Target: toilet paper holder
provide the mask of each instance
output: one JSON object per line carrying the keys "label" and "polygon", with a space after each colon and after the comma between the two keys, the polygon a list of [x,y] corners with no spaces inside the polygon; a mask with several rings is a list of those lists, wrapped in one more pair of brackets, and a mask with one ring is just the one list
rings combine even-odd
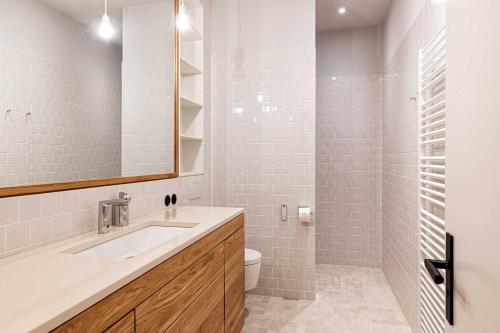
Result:
{"label": "toilet paper holder", "polygon": [[312,214],[311,210],[309,206],[299,206],[298,209],[298,216],[299,222],[306,223],[310,223],[311,216]]}

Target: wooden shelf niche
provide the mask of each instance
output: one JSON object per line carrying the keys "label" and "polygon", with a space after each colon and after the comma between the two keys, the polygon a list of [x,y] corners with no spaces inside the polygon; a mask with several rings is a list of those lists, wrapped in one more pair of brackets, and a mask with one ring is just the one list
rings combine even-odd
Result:
{"label": "wooden shelf niche", "polygon": [[203,29],[204,25],[204,7],[200,0],[185,0],[185,4],[190,21],[190,27],[180,32],[180,132],[180,176],[189,176],[203,174],[204,130],[203,132],[204,122],[204,49]]}

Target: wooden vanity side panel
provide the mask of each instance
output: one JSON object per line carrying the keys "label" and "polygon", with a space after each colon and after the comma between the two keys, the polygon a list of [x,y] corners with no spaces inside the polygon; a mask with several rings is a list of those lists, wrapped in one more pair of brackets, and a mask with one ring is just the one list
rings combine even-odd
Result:
{"label": "wooden vanity side panel", "polygon": [[118,321],[145,300],[203,256],[225,240],[228,237],[242,227],[244,223],[244,215],[241,214],[214,231],[165,261],[100,301],[55,329],[51,332],[83,332],[90,333],[103,331]]}
{"label": "wooden vanity side panel", "polygon": [[216,333],[224,333],[225,331],[225,326],[223,321],[219,326],[216,331]]}
{"label": "wooden vanity side panel", "polygon": [[164,332],[203,291],[216,277],[224,272],[224,247],[221,243],[219,246],[211,251],[149,298],[139,305],[136,309],[136,333],[159,332]]}
{"label": "wooden vanity side panel", "polygon": [[135,333],[135,311],[131,311],[131,312],[121,319],[116,323],[105,331],[104,333]]}
{"label": "wooden vanity side panel", "polygon": [[[224,274],[220,274],[204,291],[182,314],[165,332],[168,333],[191,332],[215,333],[219,323],[224,320]],[[210,322],[215,322],[215,325],[211,325]]]}
{"label": "wooden vanity side panel", "polygon": [[244,255],[244,229],[242,227],[224,242],[225,262],[225,333],[239,333],[244,325],[245,315],[245,278]]}

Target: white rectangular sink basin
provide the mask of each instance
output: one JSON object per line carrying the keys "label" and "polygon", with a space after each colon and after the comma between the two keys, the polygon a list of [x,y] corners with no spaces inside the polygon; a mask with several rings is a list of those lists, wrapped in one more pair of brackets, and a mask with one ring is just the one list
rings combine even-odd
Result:
{"label": "white rectangular sink basin", "polygon": [[85,249],[76,253],[76,255],[100,258],[124,259],[134,257],[151,249],[186,232],[191,229],[188,227],[164,226],[150,225],[138,230]]}

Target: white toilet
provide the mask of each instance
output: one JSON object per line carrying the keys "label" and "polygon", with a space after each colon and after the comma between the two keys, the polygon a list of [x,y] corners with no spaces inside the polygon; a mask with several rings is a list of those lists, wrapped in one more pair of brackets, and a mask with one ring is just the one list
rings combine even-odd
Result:
{"label": "white toilet", "polygon": [[255,288],[257,285],[260,274],[261,266],[261,253],[255,250],[251,249],[245,248],[245,291],[249,291]]}

